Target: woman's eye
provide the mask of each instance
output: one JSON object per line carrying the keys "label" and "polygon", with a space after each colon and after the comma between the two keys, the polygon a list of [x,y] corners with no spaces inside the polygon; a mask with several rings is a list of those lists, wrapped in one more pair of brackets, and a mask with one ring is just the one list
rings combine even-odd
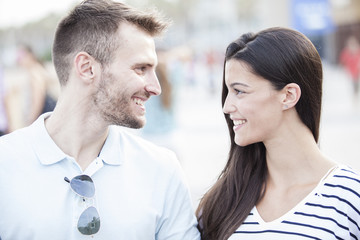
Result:
{"label": "woman's eye", "polygon": [[236,95],[240,95],[246,93],[244,91],[236,89],[234,89],[234,90],[236,94]]}

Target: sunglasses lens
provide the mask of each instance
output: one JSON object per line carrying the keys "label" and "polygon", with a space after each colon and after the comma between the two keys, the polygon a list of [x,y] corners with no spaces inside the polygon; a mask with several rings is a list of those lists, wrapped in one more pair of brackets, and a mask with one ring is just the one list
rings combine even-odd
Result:
{"label": "sunglasses lens", "polygon": [[81,215],[78,222],[78,229],[82,234],[86,235],[90,235],[94,234],[98,232],[100,228],[100,218],[98,213],[95,207],[90,207],[86,209]]}
{"label": "sunglasses lens", "polygon": [[93,197],[95,193],[95,188],[94,184],[92,180],[89,176],[85,175],[81,175],[73,178],[70,183],[71,187],[75,192],[81,196],[89,198]]}

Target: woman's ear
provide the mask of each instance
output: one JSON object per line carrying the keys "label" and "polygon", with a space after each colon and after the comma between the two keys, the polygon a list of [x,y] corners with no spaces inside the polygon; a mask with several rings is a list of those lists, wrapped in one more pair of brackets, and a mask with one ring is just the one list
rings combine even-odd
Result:
{"label": "woman's ear", "polygon": [[88,84],[92,83],[95,77],[98,72],[97,70],[98,66],[97,67],[98,63],[92,56],[85,52],[79,52],[75,57],[74,61],[76,74],[83,82]]}
{"label": "woman's ear", "polygon": [[285,110],[294,107],[300,98],[301,94],[301,89],[299,85],[295,83],[288,83],[283,89],[283,96],[284,96],[282,100],[283,108]]}

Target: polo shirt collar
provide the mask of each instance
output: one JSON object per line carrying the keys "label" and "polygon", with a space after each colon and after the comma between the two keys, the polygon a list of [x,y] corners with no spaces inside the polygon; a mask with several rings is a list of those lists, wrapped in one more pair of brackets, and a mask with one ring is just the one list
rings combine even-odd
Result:
{"label": "polo shirt collar", "polygon": [[122,164],[124,160],[124,156],[123,151],[119,143],[121,143],[120,136],[117,131],[116,126],[110,126],[109,129],[108,135],[103,147],[99,155],[99,158],[105,163],[111,165],[120,165]]}
{"label": "polo shirt collar", "polygon": [[[38,118],[31,126],[31,136],[34,136],[33,144],[35,151],[38,156],[40,162],[45,165],[49,165],[54,164],[67,158],[68,157],[56,144],[50,136],[45,126],[45,119],[51,115],[51,113],[45,113]],[[100,159],[107,164],[112,165],[121,165],[123,161],[123,152],[119,145],[120,137],[117,133],[116,129],[112,126],[110,126],[108,135],[103,147],[99,155]]]}
{"label": "polo shirt collar", "polygon": [[31,129],[31,135],[34,136],[33,143],[34,149],[37,155],[40,162],[45,165],[50,165],[58,162],[66,158],[68,156],[58,147],[50,136],[45,127],[45,119],[51,115],[51,113],[42,114],[30,127]]}

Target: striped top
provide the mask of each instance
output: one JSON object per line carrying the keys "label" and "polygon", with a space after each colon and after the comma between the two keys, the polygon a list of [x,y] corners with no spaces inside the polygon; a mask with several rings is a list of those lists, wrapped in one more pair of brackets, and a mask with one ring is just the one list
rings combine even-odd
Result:
{"label": "striped top", "polygon": [[264,222],[254,206],[249,215],[244,222],[228,240],[299,240],[316,239],[321,240],[344,239],[360,239],[360,175],[350,168],[346,166],[340,165],[323,180],[318,185],[308,196],[291,210],[280,218],[270,222]]}

